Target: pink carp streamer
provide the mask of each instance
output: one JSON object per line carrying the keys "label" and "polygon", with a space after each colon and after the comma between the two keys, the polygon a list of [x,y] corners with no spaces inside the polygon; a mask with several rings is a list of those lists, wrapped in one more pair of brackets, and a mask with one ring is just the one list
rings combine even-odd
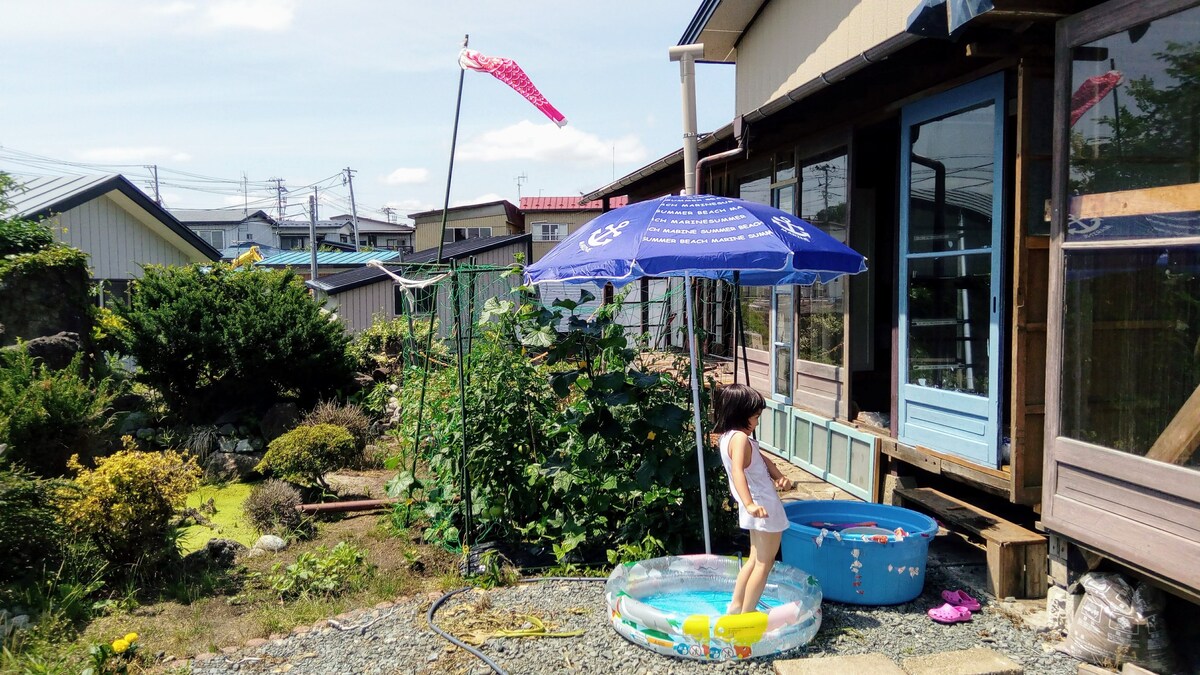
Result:
{"label": "pink carp streamer", "polygon": [[464,49],[460,52],[459,63],[463,69],[489,73],[518,92],[560,127],[566,125],[567,120],[558,110],[554,108],[532,83],[529,78],[516,62],[510,59],[485,56],[471,49]]}
{"label": "pink carp streamer", "polygon": [[1086,112],[1111,92],[1123,81],[1123,74],[1117,71],[1110,71],[1104,74],[1087,78],[1072,95],[1070,105],[1070,126],[1074,125]]}

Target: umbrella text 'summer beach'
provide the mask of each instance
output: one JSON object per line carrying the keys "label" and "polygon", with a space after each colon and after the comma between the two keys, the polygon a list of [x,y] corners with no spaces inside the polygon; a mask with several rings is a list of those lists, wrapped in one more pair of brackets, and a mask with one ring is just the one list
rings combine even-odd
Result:
{"label": "umbrella text 'summer beach'", "polygon": [[[854,274],[867,270],[864,257],[803,219],[775,208],[734,198],[705,195],[672,195],[625,206],[598,216],[567,237],[539,261],[528,266],[524,272],[529,283],[607,281],[619,286],[643,277],[684,277],[686,286],[692,277],[735,281],[735,271],[741,284],[758,286],[823,284],[845,274]],[[705,550],[711,553],[707,509],[692,296],[689,289],[685,293],[693,395],[694,423],[700,478]]]}

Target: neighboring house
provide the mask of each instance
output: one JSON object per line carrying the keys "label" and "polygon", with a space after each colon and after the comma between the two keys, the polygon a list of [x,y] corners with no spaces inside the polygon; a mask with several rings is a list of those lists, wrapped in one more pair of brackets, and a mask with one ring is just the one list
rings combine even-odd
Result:
{"label": "neighboring house", "polygon": [[[414,249],[413,245],[415,226],[405,223],[394,223],[358,216],[358,223],[359,245],[379,249],[397,250],[406,253],[412,253]],[[353,217],[349,215],[337,215],[330,220],[350,223],[350,232],[346,234],[340,234],[338,239],[346,243],[352,242],[353,236]]]}
{"label": "neighboring house", "polygon": [[[337,314],[352,333],[368,328],[376,317],[392,319],[405,314],[405,294],[388,274],[376,267],[370,266],[321,277],[308,283],[320,299],[326,300],[326,307]],[[476,317],[487,297],[502,296],[521,282],[519,277],[501,278],[501,269],[513,265],[517,253],[529,257],[530,237],[524,233],[499,237],[475,238],[446,244],[442,249],[442,262],[456,261],[477,268],[492,266],[495,270],[471,270],[467,287],[472,289],[473,310]],[[437,293],[419,290],[414,293],[417,314],[428,315],[437,306],[441,335],[447,335],[453,324],[448,293],[449,282],[442,282]],[[388,269],[405,278],[425,279],[432,273],[430,265],[437,260],[438,248],[434,247],[387,261]],[[444,265],[432,269],[439,273],[445,271]]]}
{"label": "neighboring house", "polygon": [[215,248],[219,250],[242,244],[251,245],[278,246],[278,238],[276,232],[276,221],[263,210],[249,211],[242,209],[170,209],[171,214],[182,223]]}
{"label": "neighboring house", "polygon": [[[870,272],[819,287],[742,288],[742,308],[749,339],[750,382],[770,399],[758,431],[762,444],[793,462],[868,499],[878,499],[876,452],[898,473],[926,484],[945,480],[976,506],[992,500],[1030,524],[1036,519],[1050,534],[1049,574],[1061,586],[1078,576],[1076,548],[1094,552],[1192,601],[1200,600],[1200,393],[1200,313],[1194,310],[1200,291],[1200,154],[1196,153],[1200,87],[1189,66],[1199,57],[1200,2],[1119,0],[1058,3],[991,2],[768,0],[703,0],[680,43],[703,43],[703,61],[736,64],[735,111],[749,127],[742,150],[705,165],[698,190],[769,203],[801,216],[868,256]],[[621,195],[640,200],[680,190],[683,175],[681,150],[583,197],[589,200]],[[732,123],[699,139],[700,159],[737,148]],[[1025,564],[1030,593],[1038,593],[1044,555]],[[727,354],[733,337],[709,319],[709,331]]]}
{"label": "neighboring house", "polygon": [[[524,215],[526,231],[532,234],[533,246],[533,256],[529,262],[536,262],[559,242],[582,225],[590,221],[604,212],[602,200],[583,202],[577,197],[521,197],[520,202],[520,210]],[[609,199],[609,208],[617,208],[628,204],[628,198],[623,196]]]}
{"label": "neighboring house", "polygon": [[[329,251],[317,250],[316,255],[319,278],[366,266],[368,262],[375,260],[388,261],[399,259],[402,253],[396,251]],[[312,251],[287,251],[266,257],[255,263],[255,267],[278,269],[290,269],[306,280],[311,278]]]}
{"label": "neighboring house", "polygon": [[446,210],[446,229],[444,237],[440,236],[443,210],[426,211],[407,215],[415,222],[414,248],[418,251],[436,249],[440,241],[447,243],[482,237],[498,237],[525,233],[524,218],[519,208],[506,200],[455,207]]}
{"label": "neighboring house", "polygon": [[99,287],[98,301],[103,307],[113,296],[126,297],[131,280],[141,277],[144,264],[185,265],[220,260],[220,253],[121,175],[92,176],[40,177],[23,182],[20,189],[9,195],[14,209],[8,214],[43,222],[50,227],[57,239],[88,254],[92,277]]}
{"label": "neighboring house", "polygon": [[[284,220],[276,222],[276,233],[278,237],[278,247],[287,250],[300,250],[309,248],[312,224],[307,220]],[[340,220],[318,220],[315,226],[318,244],[325,241],[340,242],[344,236],[348,242],[352,234],[352,229],[349,222]]]}

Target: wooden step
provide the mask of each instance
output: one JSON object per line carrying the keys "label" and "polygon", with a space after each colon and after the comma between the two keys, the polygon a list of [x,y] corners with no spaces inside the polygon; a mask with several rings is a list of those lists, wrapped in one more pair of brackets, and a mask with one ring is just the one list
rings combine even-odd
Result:
{"label": "wooden step", "polygon": [[987,571],[989,590],[995,597],[1040,598],[1045,596],[1047,589],[1047,561],[1048,551],[1046,537],[958,499],[931,488],[896,488],[895,492],[905,505],[935,516],[950,529],[969,534],[984,540],[987,557]]}

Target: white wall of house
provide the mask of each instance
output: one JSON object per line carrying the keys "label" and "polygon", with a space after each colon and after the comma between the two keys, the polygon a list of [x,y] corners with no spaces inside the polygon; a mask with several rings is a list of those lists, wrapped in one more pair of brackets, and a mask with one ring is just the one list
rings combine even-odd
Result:
{"label": "white wall of house", "polygon": [[743,37],[737,48],[736,112],[740,114],[753,110],[779,97],[888,39],[905,31],[908,17],[916,3],[891,0],[790,0],[786,2],[768,2]]}
{"label": "white wall of house", "polygon": [[47,220],[58,240],[83,251],[89,255],[89,266],[95,279],[133,279],[142,277],[141,265],[150,264],[171,265],[185,265],[195,262],[209,262],[198,251],[158,220],[152,217],[122,194],[114,192],[96,198]]}

